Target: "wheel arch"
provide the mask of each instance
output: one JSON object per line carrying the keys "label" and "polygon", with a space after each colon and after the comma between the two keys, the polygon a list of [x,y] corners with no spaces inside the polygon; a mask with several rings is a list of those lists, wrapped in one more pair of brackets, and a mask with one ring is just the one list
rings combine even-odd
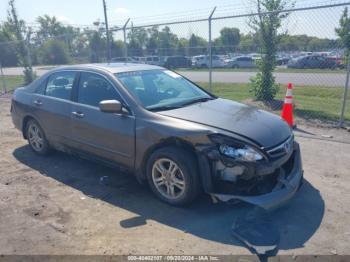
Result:
{"label": "wheel arch", "polygon": [[165,139],[147,149],[142,159],[142,161],[139,169],[140,177],[143,180],[147,179],[146,178],[146,173],[147,163],[151,155],[156,151],[162,148],[169,147],[173,147],[177,148],[182,149],[189,153],[193,156],[196,165],[197,171],[198,169],[198,160],[197,153],[194,146],[192,144],[185,140],[177,137],[171,137],[166,139]]}
{"label": "wheel arch", "polygon": [[26,127],[28,123],[30,120],[34,120],[41,126],[39,122],[34,116],[30,115],[26,115],[23,119],[22,121],[22,125],[21,129],[22,133],[24,139],[27,139],[26,131]]}

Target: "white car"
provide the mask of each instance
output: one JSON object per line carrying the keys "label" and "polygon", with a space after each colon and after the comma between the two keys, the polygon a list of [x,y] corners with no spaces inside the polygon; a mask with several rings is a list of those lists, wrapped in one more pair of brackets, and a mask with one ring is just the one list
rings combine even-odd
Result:
{"label": "white car", "polygon": [[257,67],[256,60],[253,58],[249,56],[240,56],[232,59],[226,60],[226,67],[233,68],[255,68]]}
{"label": "white car", "polygon": [[[199,55],[201,56],[196,56],[192,57],[192,66],[198,68],[208,68],[210,63],[209,56],[203,55]],[[225,61],[218,56],[217,55],[213,55],[212,58],[212,67],[221,68],[225,67],[226,65]]]}
{"label": "white car", "polygon": [[141,57],[140,62],[146,64],[159,66],[163,66],[164,64],[164,59],[163,57],[155,56],[149,56],[145,57]]}

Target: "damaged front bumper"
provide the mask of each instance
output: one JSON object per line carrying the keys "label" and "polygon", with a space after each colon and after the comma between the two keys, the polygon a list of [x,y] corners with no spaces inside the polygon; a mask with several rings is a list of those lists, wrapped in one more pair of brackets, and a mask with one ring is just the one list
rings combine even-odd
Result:
{"label": "damaged front bumper", "polygon": [[[211,171],[202,177],[205,190],[208,193],[215,199],[226,202],[237,200],[243,201],[267,209],[275,208],[282,205],[292,198],[301,186],[303,179],[303,174],[302,163],[299,144],[294,142],[291,153],[282,158],[264,163],[252,163],[249,172],[253,172],[253,176],[260,177],[268,176],[272,177],[273,181],[268,182],[273,185],[268,190],[261,193],[257,192],[253,193],[242,193],[235,191],[231,193],[226,190],[222,193],[219,186],[215,186],[215,170],[215,161],[221,161],[217,159],[209,159],[213,157],[206,158],[208,164],[207,168]],[[205,165],[202,165],[201,172],[204,171]],[[261,184],[267,183],[262,180]],[[204,164],[203,159],[202,157],[202,163]]]}

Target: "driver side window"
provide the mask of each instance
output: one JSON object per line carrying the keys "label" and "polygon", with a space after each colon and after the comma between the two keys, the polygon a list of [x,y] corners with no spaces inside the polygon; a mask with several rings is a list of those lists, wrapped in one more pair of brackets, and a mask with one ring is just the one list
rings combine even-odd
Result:
{"label": "driver side window", "polygon": [[100,102],[104,100],[114,100],[122,101],[118,93],[115,89],[113,85],[102,76],[93,73],[83,72],[80,78],[78,90],[78,103],[98,107]]}

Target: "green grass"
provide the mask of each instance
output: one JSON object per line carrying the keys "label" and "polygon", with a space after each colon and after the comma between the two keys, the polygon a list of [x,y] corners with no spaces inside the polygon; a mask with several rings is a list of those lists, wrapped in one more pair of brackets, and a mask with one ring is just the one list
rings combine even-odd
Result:
{"label": "green grass", "polygon": [[[337,69],[333,70],[329,69],[298,69],[282,68],[278,68],[274,71],[280,73],[303,73],[318,74],[322,74],[326,73],[331,74],[345,74],[346,72],[345,70],[341,69]],[[222,68],[215,68],[214,67],[213,72],[258,72],[258,69],[240,68],[242,69]],[[199,69],[193,68],[189,68],[191,69],[182,68],[184,69],[179,69],[176,71],[183,72],[193,71],[196,72],[208,72],[208,69],[204,69],[198,68]]]}
{"label": "green grass", "polygon": [[7,92],[11,91],[20,86],[24,84],[23,83],[24,81],[22,76],[3,76],[5,77],[0,76],[0,93],[3,93],[4,91],[4,81],[5,83]]}
{"label": "green grass", "polygon": [[[324,121],[338,121],[341,108],[343,93],[343,88],[308,86],[300,87],[296,86],[293,91],[294,102],[296,106],[295,111],[295,116],[306,119],[314,119]],[[249,84],[237,84],[215,83],[213,85],[213,93],[220,97],[241,102],[252,98],[253,96],[249,89],[250,89]],[[0,93],[3,93],[3,79],[5,80],[8,92],[23,84],[23,76],[6,76],[4,77],[0,77]],[[283,86],[275,99],[283,100],[286,92],[286,87]],[[350,120],[350,98],[349,100],[345,119]],[[208,83],[198,83],[205,88],[208,88]],[[274,112],[279,114],[279,110]]]}
{"label": "green grass", "polygon": [[[324,121],[338,121],[340,113],[343,94],[343,88],[307,86],[301,87],[296,86],[293,91],[293,95],[295,107],[295,116],[305,119],[312,119]],[[253,94],[249,92],[249,84],[233,84],[215,83],[213,86],[213,93],[220,97],[241,102],[245,100],[252,99]],[[286,87],[282,87],[275,99],[283,100],[286,93]],[[346,113],[346,119],[350,120],[350,108]],[[208,83],[200,83],[204,88],[208,88]],[[278,115],[281,111],[275,111]],[[350,107],[350,101],[348,101],[349,108]]]}

